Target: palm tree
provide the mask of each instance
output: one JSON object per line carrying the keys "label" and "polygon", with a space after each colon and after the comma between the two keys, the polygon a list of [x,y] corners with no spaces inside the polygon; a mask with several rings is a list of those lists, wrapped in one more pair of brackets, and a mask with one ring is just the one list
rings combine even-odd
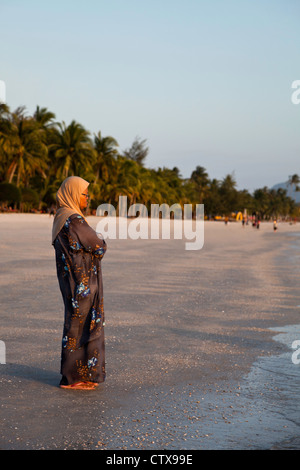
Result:
{"label": "palm tree", "polygon": [[10,113],[9,107],[5,103],[0,103],[0,163],[1,161],[0,170],[0,180],[4,180],[6,173],[6,168],[9,161],[9,156],[11,148],[10,135],[11,130]]}
{"label": "palm tree", "polygon": [[220,186],[220,194],[222,202],[223,208],[223,212],[227,215],[236,210],[238,202],[236,186],[236,182],[233,175],[231,174],[227,174],[223,179]]}
{"label": "palm tree", "polygon": [[80,124],[73,120],[67,127],[64,122],[60,123],[57,123],[57,130],[55,138],[55,142],[50,145],[50,149],[54,154],[57,176],[63,179],[72,175],[79,175],[83,176],[87,171],[91,169],[95,157],[95,153],[90,138],[90,133]]}
{"label": "palm tree", "polygon": [[43,130],[37,127],[34,119],[30,117],[25,117],[25,107],[18,107],[10,116],[10,125],[8,131],[8,135],[10,143],[8,148],[9,158],[9,163],[6,174],[9,182],[11,183],[16,173],[17,176],[16,185],[19,187],[21,180],[25,186],[28,185],[29,178],[37,172],[45,178],[45,170],[47,167],[47,157],[48,151],[47,147],[43,141]]}
{"label": "palm tree", "polygon": [[119,160],[122,163],[120,167],[119,177],[119,181],[122,182],[122,185],[127,188],[127,193],[130,198],[130,205],[137,203],[140,197],[141,191],[140,168],[139,164],[135,161],[124,157],[120,157]]}
{"label": "palm tree", "polygon": [[274,202],[276,195],[276,191],[273,189],[270,190],[266,185],[262,188],[256,189],[254,192],[254,207],[255,211],[260,213],[263,218],[268,218],[272,216],[276,215],[277,210],[276,205]]}
{"label": "palm tree", "polygon": [[293,175],[289,176],[288,185],[291,189],[292,191],[293,189],[293,185],[295,191],[300,191],[300,187],[298,186],[300,183],[300,178],[297,173]]}
{"label": "palm tree", "polygon": [[114,138],[110,136],[102,137],[100,130],[97,135],[94,136],[94,148],[96,152],[96,157],[95,162],[93,166],[95,173],[94,183],[98,182],[99,178],[103,181],[108,182],[109,180],[110,172],[113,165],[115,159],[118,154],[116,147],[118,147],[118,142]]}
{"label": "palm tree", "polygon": [[128,196],[132,201],[132,191],[133,191],[131,186],[132,182],[132,174],[129,170],[128,166],[125,166],[125,161],[124,157],[118,156],[113,166],[110,174],[109,181],[104,187],[104,192],[109,203],[115,202],[117,206],[120,195]]}
{"label": "palm tree", "polygon": [[52,125],[54,124],[53,119],[55,119],[55,114],[50,111],[49,112],[47,108],[40,108],[38,105],[34,114],[33,117],[38,124],[43,128],[48,128]]}
{"label": "palm tree", "polygon": [[207,173],[205,169],[201,166],[197,166],[195,170],[192,173],[190,179],[193,183],[198,197],[198,203],[203,203],[206,196],[207,196],[209,189],[209,178]]}
{"label": "palm tree", "polygon": [[148,209],[149,210],[150,209],[149,205],[156,202],[156,192],[155,177],[155,173],[152,171],[148,169],[142,168],[142,170],[140,173],[141,188],[140,193],[140,197],[141,201]]}
{"label": "palm tree", "polygon": [[128,149],[124,151],[124,156],[129,159],[136,161],[139,165],[144,166],[144,161],[147,156],[149,151],[149,147],[145,147],[146,139],[145,139],[141,141],[139,137],[136,137],[131,147]]}
{"label": "palm tree", "polygon": [[209,186],[209,191],[206,197],[205,202],[205,211],[206,215],[214,217],[220,214],[222,201],[221,202],[220,187],[220,181],[214,178],[210,181]]}

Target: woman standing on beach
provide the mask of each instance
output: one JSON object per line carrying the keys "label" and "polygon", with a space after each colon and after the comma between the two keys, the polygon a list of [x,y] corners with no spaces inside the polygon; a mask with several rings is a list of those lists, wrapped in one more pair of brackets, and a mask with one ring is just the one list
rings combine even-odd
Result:
{"label": "woman standing on beach", "polygon": [[57,208],[52,231],[52,243],[55,249],[56,257],[57,276],[64,303],[65,312],[62,345],[60,387],[72,389],[94,389],[101,382],[105,381],[105,363],[103,289],[102,284],[101,261],[107,248],[106,244],[87,223],[82,212],[87,206],[89,197],[88,192],[89,183],[80,177],[72,176],[64,180],[57,193]]}

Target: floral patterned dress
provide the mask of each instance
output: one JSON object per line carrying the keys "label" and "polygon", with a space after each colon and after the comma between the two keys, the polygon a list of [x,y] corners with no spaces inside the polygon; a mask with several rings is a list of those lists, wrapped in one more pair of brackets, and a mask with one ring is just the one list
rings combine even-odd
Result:
{"label": "floral patterned dress", "polygon": [[105,354],[104,331],[103,286],[102,281],[101,260],[105,253],[107,248],[106,242],[98,236],[94,230],[89,226],[83,217],[77,214],[72,214],[67,220],[53,243],[55,248],[57,273],[59,284],[63,299],[65,308],[61,362],[61,371],[62,377],[60,385],[69,385],[80,381],[101,383],[105,380]]}

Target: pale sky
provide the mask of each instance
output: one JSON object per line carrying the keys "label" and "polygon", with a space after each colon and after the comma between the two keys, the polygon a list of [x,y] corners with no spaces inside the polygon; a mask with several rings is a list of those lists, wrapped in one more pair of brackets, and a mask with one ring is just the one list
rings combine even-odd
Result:
{"label": "pale sky", "polygon": [[0,0],[0,79],[6,84],[6,101],[12,110],[21,105],[25,105],[29,113],[33,113],[37,105],[55,112],[57,120],[69,123],[74,119],[94,134],[101,130],[102,136],[111,135],[119,142],[120,151],[130,147],[136,136],[146,140],[150,150],[145,165],[151,168],[177,166],[183,177],[188,177],[198,164],[206,169],[210,178],[220,179],[233,172],[239,188],[249,190],[286,181],[289,175],[300,172],[300,106],[292,103],[292,83],[300,78],[300,0],[152,0],[147,2],[139,0],[59,0]]}

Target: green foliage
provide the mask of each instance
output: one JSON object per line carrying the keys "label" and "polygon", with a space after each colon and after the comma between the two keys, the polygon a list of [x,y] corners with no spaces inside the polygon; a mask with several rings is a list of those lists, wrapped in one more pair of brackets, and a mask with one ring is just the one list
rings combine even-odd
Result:
{"label": "green foliage", "polygon": [[[57,191],[64,178],[75,174],[91,182],[89,189],[91,196],[90,208],[95,210],[100,203],[112,203],[117,208],[119,195],[127,195],[129,204],[142,203],[146,205],[150,214],[151,204],[181,204],[204,204],[206,216],[211,217],[230,215],[234,212],[243,212],[246,208],[249,215],[256,211],[262,219],[298,213],[296,204],[283,189],[271,190],[266,187],[255,190],[252,196],[247,190],[237,190],[235,177],[231,174],[226,175],[221,181],[214,178],[210,179],[206,169],[198,164],[189,178],[182,178],[178,167],[153,169],[145,167],[145,160],[149,152],[146,141],[136,137],[130,149],[120,152],[117,140],[111,136],[102,136],[100,131],[92,137],[82,125],[73,120],[69,125],[55,121],[55,114],[47,109],[37,106],[33,116],[27,116],[25,107],[19,107],[12,113],[7,105],[0,103],[0,182],[0,202],[8,204],[18,204],[20,209],[24,211],[55,205]],[[289,177],[288,186],[299,191],[300,178],[295,174]]]}
{"label": "green foliage", "polygon": [[4,182],[0,183],[0,202],[3,202],[7,204],[17,203],[20,202],[21,198],[21,193],[19,189],[16,185],[7,182]]}
{"label": "green foliage", "polygon": [[124,156],[137,162],[139,165],[144,166],[144,161],[148,155],[149,149],[148,147],[145,147],[146,141],[146,139],[141,141],[139,137],[136,137],[131,147],[128,149],[124,151]]}
{"label": "green foliage", "polygon": [[27,211],[33,209],[37,209],[39,204],[39,197],[38,193],[34,190],[30,188],[26,187],[25,187],[21,189],[21,206],[22,210]]}

